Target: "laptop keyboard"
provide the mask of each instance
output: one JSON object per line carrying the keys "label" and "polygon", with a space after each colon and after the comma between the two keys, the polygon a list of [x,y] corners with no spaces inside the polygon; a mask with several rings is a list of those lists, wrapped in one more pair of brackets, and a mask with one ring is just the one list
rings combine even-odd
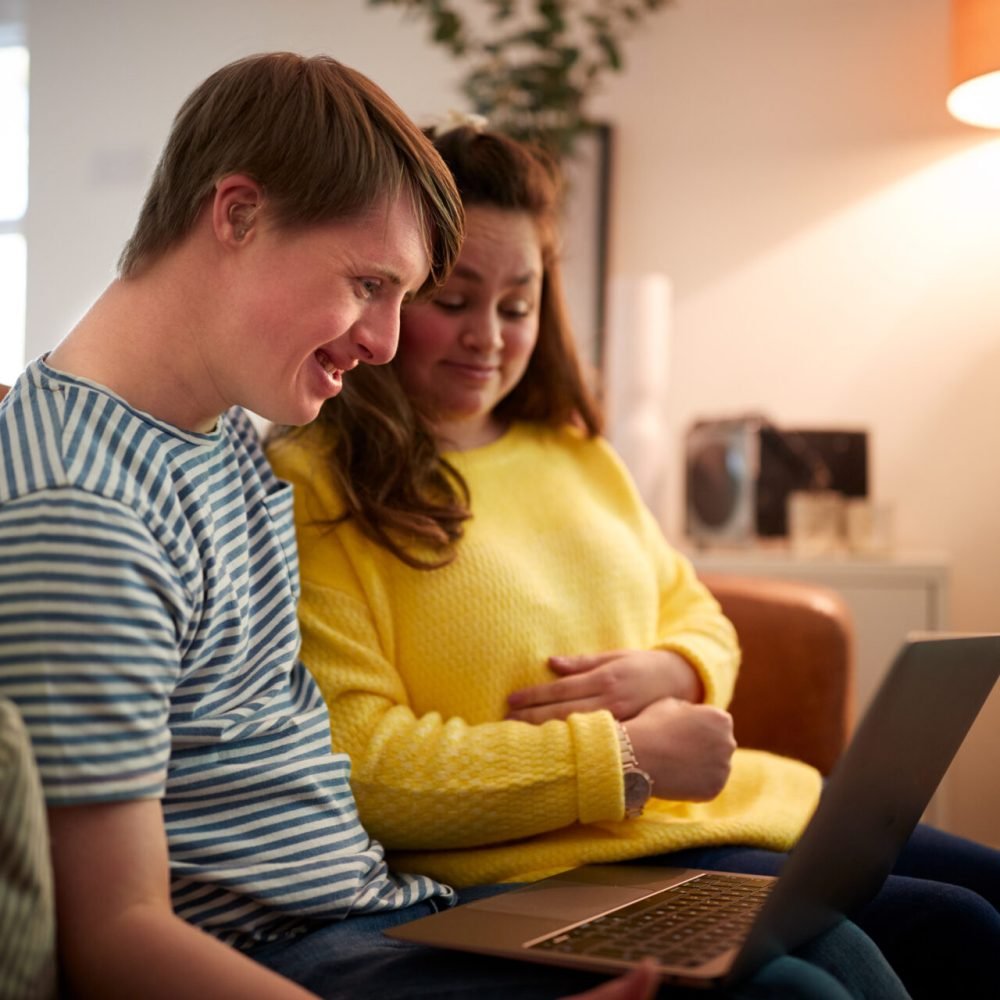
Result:
{"label": "laptop keyboard", "polygon": [[629,961],[651,956],[661,964],[693,968],[741,944],[773,884],[771,880],[755,879],[736,875],[712,873],[700,876],[564,931],[560,931],[530,945],[532,949]]}

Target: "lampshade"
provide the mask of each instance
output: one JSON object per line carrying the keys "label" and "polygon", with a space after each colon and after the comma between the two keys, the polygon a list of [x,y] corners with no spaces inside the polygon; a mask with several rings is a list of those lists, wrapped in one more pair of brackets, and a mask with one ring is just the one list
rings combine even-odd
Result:
{"label": "lampshade", "polygon": [[952,54],[952,88],[947,99],[947,106],[952,115],[963,122],[987,128],[1000,128],[1000,0],[951,0]]}

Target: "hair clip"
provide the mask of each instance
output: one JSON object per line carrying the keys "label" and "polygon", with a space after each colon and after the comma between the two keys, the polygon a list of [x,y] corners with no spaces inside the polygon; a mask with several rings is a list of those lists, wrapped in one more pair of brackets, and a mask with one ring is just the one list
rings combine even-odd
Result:
{"label": "hair clip", "polygon": [[489,125],[488,119],[484,116],[476,113],[464,112],[453,109],[449,109],[445,116],[435,128],[436,135],[439,137],[460,128],[468,128],[480,135],[487,130]]}

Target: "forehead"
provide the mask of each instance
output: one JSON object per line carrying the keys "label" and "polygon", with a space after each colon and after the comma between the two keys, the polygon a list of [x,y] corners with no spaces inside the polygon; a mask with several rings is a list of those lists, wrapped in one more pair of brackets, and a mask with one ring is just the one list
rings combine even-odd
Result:
{"label": "forehead", "polygon": [[430,267],[426,227],[422,217],[408,196],[403,194],[396,197],[383,199],[352,219],[329,223],[325,227],[331,239],[339,242],[343,256],[360,268],[373,268],[386,277],[408,288],[416,288],[422,283]]}
{"label": "forehead", "polygon": [[456,272],[470,268],[481,274],[508,273],[541,275],[542,265],[541,239],[535,222],[529,213],[486,206],[473,206],[468,209],[466,219],[466,235]]}

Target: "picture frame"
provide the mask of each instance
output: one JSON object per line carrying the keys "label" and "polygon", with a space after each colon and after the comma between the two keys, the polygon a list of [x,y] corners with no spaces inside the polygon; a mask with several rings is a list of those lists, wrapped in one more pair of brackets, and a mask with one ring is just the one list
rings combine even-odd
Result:
{"label": "picture frame", "polygon": [[566,187],[562,224],[562,272],[571,325],[583,362],[599,371],[602,364],[607,292],[611,170],[613,133],[608,123],[596,123],[586,128],[577,138],[573,151],[567,155],[562,164]]}

